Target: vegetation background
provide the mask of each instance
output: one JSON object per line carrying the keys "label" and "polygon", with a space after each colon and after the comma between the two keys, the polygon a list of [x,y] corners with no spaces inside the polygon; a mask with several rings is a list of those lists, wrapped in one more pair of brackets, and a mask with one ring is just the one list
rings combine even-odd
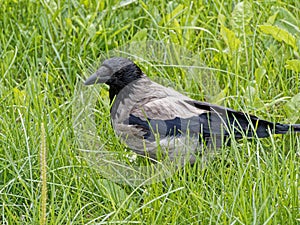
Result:
{"label": "vegetation background", "polygon": [[[269,139],[234,142],[220,152],[213,161],[203,168],[199,166],[189,167],[163,182],[135,187],[128,185],[120,185],[104,178],[96,168],[90,166],[78,153],[78,144],[73,132],[72,119],[72,106],[76,100],[74,93],[77,84],[83,81],[86,72],[101,56],[105,56],[110,50],[135,41],[158,41],[164,43],[172,42],[187,49],[200,57],[202,63],[213,71],[214,79],[221,91],[210,97],[196,82],[190,85],[188,74],[180,73],[167,74],[154,72],[151,67],[142,66],[152,78],[160,76],[172,80],[177,88],[200,100],[206,100],[251,113],[268,120],[287,123],[299,123],[300,111],[299,81],[300,77],[300,1],[224,1],[220,0],[200,1],[129,0],[125,1],[63,0],[59,1],[45,0],[0,0],[0,193],[0,223],[5,224],[225,224],[300,224],[300,144],[299,135],[274,136]],[[115,136],[109,122],[109,103],[106,88],[100,89],[102,97],[99,104],[99,137],[106,140],[106,149],[123,151],[124,147]]]}

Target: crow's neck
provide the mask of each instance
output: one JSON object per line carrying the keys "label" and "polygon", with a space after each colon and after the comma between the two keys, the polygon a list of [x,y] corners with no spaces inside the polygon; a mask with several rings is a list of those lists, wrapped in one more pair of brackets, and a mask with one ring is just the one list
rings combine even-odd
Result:
{"label": "crow's neck", "polygon": [[134,64],[127,65],[129,66],[124,67],[115,73],[113,77],[116,77],[107,83],[110,87],[109,92],[110,101],[112,102],[116,95],[117,96],[121,90],[129,84],[143,77],[143,74],[140,68]]}

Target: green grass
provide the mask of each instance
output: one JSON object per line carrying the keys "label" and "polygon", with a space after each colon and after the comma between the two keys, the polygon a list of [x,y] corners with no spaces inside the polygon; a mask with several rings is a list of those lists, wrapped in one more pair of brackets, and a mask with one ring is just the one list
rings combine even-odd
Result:
{"label": "green grass", "polygon": [[[236,142],[223,149],[205,166],[197,165],[193,167],[187,166],[162,182],[137,186],[115,183],[102,176],[101,170],[89,164],[89,160],[81,155],[79,150],[80,144],[74,131],[72,109],[78,100],[75,94],[78,86],[99,61],[117,48],[137,42],[153,41],[163,43],[172,42],[200,61],[198,65],[204,65],[214,79],[192,79],[187,71],[181,68],[166,68],[157,66],[160,62],[149,56],[146,62],[137,62],[152,79],[171,83],[171,86],[199,100],[206,100],[251,113],[268,120],[289,123],[299,123],[300,117],[299,111],[300,99],[299,91],[300,1],[249,1],[244,4],[245,10],[244,17],[239,13],[236,1],[166,1],[160,0],[138,1],[127,1],[127,6],[120,1],[35,1],[25,0],[15,1],[1,0],[0,5],[0,153],[0,220],[1,224],[42,224],[45,206],[47,224],[300,224],[300,142],[299,135],[274,136],[267,139]],[[101,97],[97,106],[97,132],[106,150],[129,153],[114,135],[109,119],[109,101],[106,89],[98,86]],[[47,194],[42,180],[41,169],[45,172],[45,165],[47,169]],[[47,166],[42,163],[41,151],[46,151]],[[138,57],[145,53],[130,51]],[[205,82],[212,82],[213,87],[206,87]]]}

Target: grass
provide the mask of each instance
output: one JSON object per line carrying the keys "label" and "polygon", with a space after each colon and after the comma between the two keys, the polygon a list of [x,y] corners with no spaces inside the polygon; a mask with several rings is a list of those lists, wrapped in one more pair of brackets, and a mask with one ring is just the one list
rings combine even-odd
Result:
{"label": "grass", "polygon": [[[46,220],[48,224],[300,224],[300,187],[299,183],[300,165],[300,142],[299,135],[274,136],[269,139],[233,142],[230,147],[223,148],[204,168],[197,164],[193,167],[187,166],[162,182],[136,186],[117,183],[105,178],[97,166],[90,166],[88,157],[82,157],[79,150],[80,144],[74,131],[72,110],[78,99],[75,94],[88,72],[98,63],[99,59],[111,54],[113,50],[143,42],[173,43],[182,48],[189,57],[186,61],[179,57],[181,65],[204,65],[210,76],[191,77],[191,71],[185,69],[159,66],[162,52],[157,51],[142,62],[137,61],[152,79],[164,82],[198,100],[206,100],[251,113],[268,120],[289,123],[299,122],[299,70],[300,4],[297,0],[287,3],[280,1],[248,1],[243,4],[245,14],[241,14],[241,6],[235,1],[166,1],[160,0],[138,1],[31,1],[27,0],[13,1],[2,0],[0,4],[0,108],[0,220],[2,224],[44,224],[46,209]],[[114,135],[109,119],[109,102],[106,88],[97,87],[101,97],[97,106],[97,131],[105,149],[112,152],[125,152],[130,154]],[[129,53],[137,57],[147,56],[136,48]],[[47,187],[43,186],[46,178],[41,169],[46,172]],[[40,156],[42,149],[47,163]]]}

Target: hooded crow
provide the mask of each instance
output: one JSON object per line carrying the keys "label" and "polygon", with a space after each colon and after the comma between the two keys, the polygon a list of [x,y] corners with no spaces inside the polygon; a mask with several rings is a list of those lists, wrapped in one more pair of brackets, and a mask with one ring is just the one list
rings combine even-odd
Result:
{"label": "hooded crow", "polygon": [[184,164],[185,162],[194,163],[197,155],[201,155],[210,149],[215,149],[227,144],[231,138],[238,139],[243,137],[254,138],[262,138],[267,137],[271,134],[285,134],[290,130],[296,132],[300,132],[300,124],[290,125],[270,122],[248,114],[208,103],[194,100],[170,88],[161,85],[150,80],[135,63],[126,58],[118,57],[106,59],[97,71],[85,81],[85,85],[90,85],[98,83],[104,83],[109,85],[109,97],[112,104],[111,111],[111,121],[116,134],[137,154],[146,155],[155,160],[160,159],[158,156],[168,157],[172,161],[179,160],[179,163]]}

